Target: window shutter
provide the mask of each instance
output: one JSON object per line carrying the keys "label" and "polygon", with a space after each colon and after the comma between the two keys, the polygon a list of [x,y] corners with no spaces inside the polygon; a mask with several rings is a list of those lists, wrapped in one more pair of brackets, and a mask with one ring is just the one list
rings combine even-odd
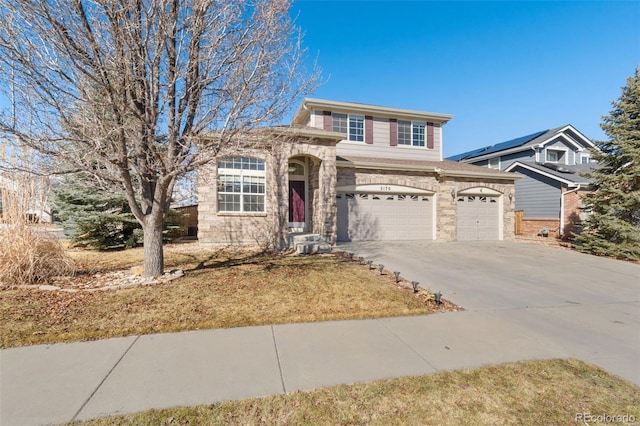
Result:
{"label": "window shutter", "polygon": [[373,117],[371,116],[365,116],[365,143],[369,144],[373,144]]}
{"label": "window shutter", "polygon": [[332,131],[333,129],[332,118],[331,111],[323,111],[323,129],[325,130]]}
{"label": "window shutter", "polygon": [[432,149],[434,148],[434,123],[429,123],[428,121],[427,126],[427,148]]}
{"label": "window shutter", "polygon": [[397,146],[398,142],[398,130],[397,119],[393,118],[391,118],[390,120],[389,118],[390,128],[390,146]]}

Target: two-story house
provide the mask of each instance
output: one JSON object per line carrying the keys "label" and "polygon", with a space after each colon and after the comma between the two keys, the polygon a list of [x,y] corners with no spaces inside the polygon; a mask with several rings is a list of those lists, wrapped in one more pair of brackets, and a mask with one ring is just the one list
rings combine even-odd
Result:
{"label": "two-story house", "polygon": [[201,243],[268,242],[278,246],[286,244],[289,234],[303,232],[319,234],[328,242],[374,240],[499,240],[513,238],[514,215],[513,208],[514,174],[451,161],[442,161],[443,125],[451,119],[451,115],[336,101],[305,99],[295,115],[290,126],[259,130],[257,139],[262,143],[250,145],[248,149],[223,154],[215,165],[199,175],[199,239]]}
{"label": "two-story house", "polygon": [[580,223],[584,218],[582,197],[589,191],[590,180],[584,177],[583,173],[590,171],[596,164],[591,159],[589,150],[597,148],[591,141],[570,124],[553,129],[540,131],[528,135],[449,157],[449,160],[486,167],[492,169],[518,173],[522,178],[515,182],[515,209],[522,212],[521,229],[520,234],[531,235],[549,234],[558,237],[568,237],[574,232],[578,232]]}

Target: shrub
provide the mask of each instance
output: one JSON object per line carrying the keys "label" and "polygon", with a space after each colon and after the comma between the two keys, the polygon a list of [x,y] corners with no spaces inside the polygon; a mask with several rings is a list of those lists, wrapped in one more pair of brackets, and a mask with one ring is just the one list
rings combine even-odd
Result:
{"label": "shrub", "polygon": [[68,257],[59,241],[45,230],[30,226],[19,224],[15,225],[4,225],[0,230],[0,286],[4,288],[17,285],[27,285],[44,283],[51,277],[72,274],[74,269],[73,261]]}

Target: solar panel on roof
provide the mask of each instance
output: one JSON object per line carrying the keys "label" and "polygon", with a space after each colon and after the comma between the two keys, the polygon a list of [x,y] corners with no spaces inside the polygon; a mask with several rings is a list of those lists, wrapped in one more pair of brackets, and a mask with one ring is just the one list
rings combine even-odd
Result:
{"label": "solar panel on roof", "polygon": [[467,152],[446,158],[453,161],[459,161],[465,159],[488,154],[520,146],[534,139],[547,132],[549,130],[544,130],[532,134],[520,137],[514,139]]}

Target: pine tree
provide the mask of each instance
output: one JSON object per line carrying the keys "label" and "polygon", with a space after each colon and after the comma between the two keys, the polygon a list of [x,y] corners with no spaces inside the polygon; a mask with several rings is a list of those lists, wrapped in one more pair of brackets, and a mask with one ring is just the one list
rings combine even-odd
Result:
{"label": "pine tree", "polygon": [[599,167],[587,176],[595,180],[592,186],[595,191],[586,197],[586,206],[591,215],[587,220],[585,232],[576,238],[580,250],[594,254],[632,260],[640,260],[640,80],[639,69],[636,68],[634,76],[627,78],[627,85],[623,87],[621,97],[612,103],[613,108],[609,115],[603,117],[602,128],[610,140],[595,142],[600,151],[593,151],[592,156],[598,163]]}
{"label": "pine tree", "polygon": [[62,220],[64,227],[73,231],[69,239],[78,246],[94,248],[101,250],[129,248],[142,244],[142,229],[131,212],[127,201],[123,195],[99,190],[93,187],[88,180],[77,175],[66,177],[63,181],[54,191],[54,204],[58,217]]}

